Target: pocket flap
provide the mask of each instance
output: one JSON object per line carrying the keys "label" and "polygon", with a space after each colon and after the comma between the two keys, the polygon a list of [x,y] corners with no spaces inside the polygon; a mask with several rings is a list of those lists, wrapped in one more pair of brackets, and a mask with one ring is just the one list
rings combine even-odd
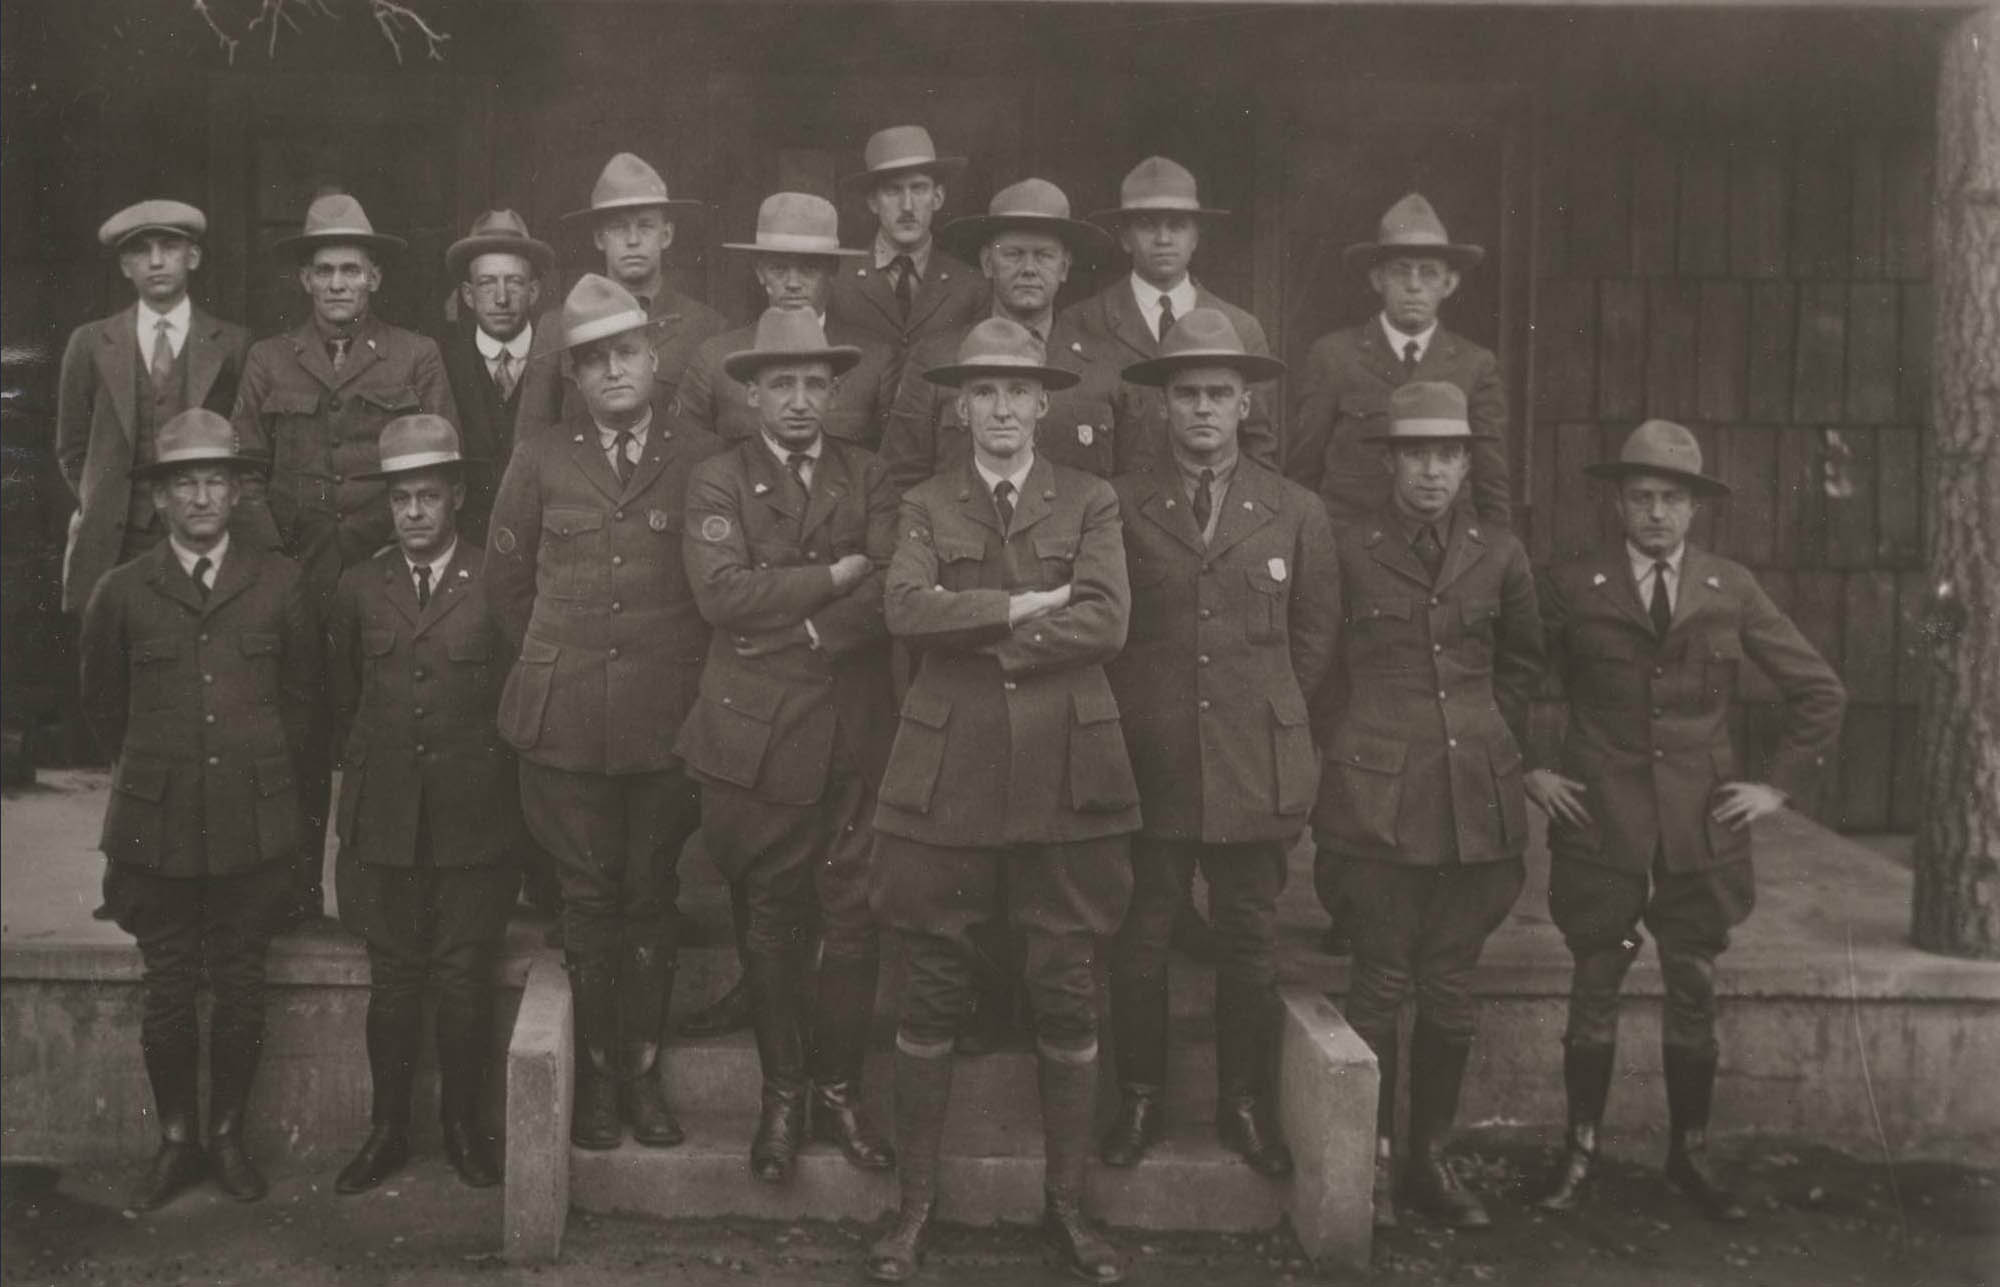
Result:
{"label": "pocket flap", "polygon": [[710,681],[708,697],[727,709],[767,724],[774,721],[785,694],[781,686],[761,682],[750,676],[738,674]]}
{"label": "pocket flap", "polygon": [[113,787],[117,792],[156,803],[164,800],[170,776],[170,765],[163,761],[126,756],[120,759],[114,778]]}
{"label": "pocket flap", "polygon": [[1349,391],[1341,394],[1339,400],[1339,408],[1343,415],[1354,417],[1365,417],[1385,414],[1387,409],[1387,396],[1381,393]]}
{"label": "pocket flap", "polygon": [[1499,615],[1500,605],[1498,601],[1482,600],[1463,603],[1462,614],[1463,621],[1468,625],[1475,625]]}
{"label": "pocket flap", "polygon": [[1335,736],[1329,755],[1335,762],[1369,771],[1390,774],[1400,774],[1406,758],[1407,743],[1356,732],[1343,732]]}
{"label": "pocket flap", "polygon": [[1309,719],[1307,705],[1302,694],[1295,691],[1280,691],[1271,695],[1270,702],[1273,716],[1279,725],[1290,727],[1306,725]]}
{"label": "pocket flap", "polygon": [[1289,588],[1289,575],[1282,580],[1272,575],[1267,565],[1251,567],[1245,570],[1251,589],[1265,594],[1274,595],[1286,593]]}
{"label": "pocket flap", "polygon": [[239,648],[245,656],[260,656],[277,654],[280,648],[280,639],[278,635],[266,633],[244,632],[239,635]]}
{"label": "pocket flap", "polygon": [[984,543],[980,541],[939,537],[933,536],[933,546],[941,563],[983,559],[985,552]]}
{"label": "pocket flap", "polygon": [[1359,620],[1390,618],[1408,620],[1411,614],[1411,602],[1406,596],[1386,599],[1362,600],[1356,602],[1351,620]]}
{"label": "pocket flap", "polygon": [[259,795],[268,798],[282,794],[293,787],[293,768],[288,756],[271,756],[258,759],[255,763],[255,774]]}
{"label": "pocket flap", "polygon": [[321,399],[320,393],[313,391],[303,392],[274,390],[265,395],[262,406],[263,415],[311,415],[318,411]]}
{"label": "pocket flap", "polygon": [[587,532],[601,530],[604,524],[604,513],[598,510],[551,509],[545,516],[544,529],[556,535],[565,537]]}
{"label": "pocket flap", "polygon": [[455,661],[491,661],[493,654],[492,640],[482,634],[465,638],[452,640],[448,647],[448,657]]}
{"label": "pocket flap", "polygon": [[1046,536],[1038,535],[1034,538],[1034,546],[1038,558],[1047,559],[1074,559],[1078,546],[1079,537],[1074,534],[1055,534]]}
{"label": "pocket flap", "polygon": [[365,656],[378,657],[389,654],[393,649],[395,638],[395,631],[388,629],[371,629],[363,631],[362,643]]}
{"label": "pocket flap", "polygon": [[902,708],[902,717],[930,728],[941,730],[945,728],[951,712],[951,702],[947,697],[912,687],[906,696]]}
{"label": "pocket flap", "polygon": [[1115,697],[1108,689],[1100,690],[1084,690],[1075,692],[1072,699],[1075,722],[1081,726],[1116,721],[1121,717]]}
{"label": "pocket flap", "polygon": [[558,645],[531,636],[524,640],[520,654],[520,661],[525,664],[551,665],[557,661],[561,651]]}
{"label": "pocket flap", "polygon": [[136,663],[145,663],[172,659],[179,655],[180,641],[173,637],[151,637],[137,640],[131,646],[132,659]]}
{"label": "pocket flap", "polygon": [[420,401],[415,389],[406,386],[388,389],[369,389],[357,391],[359,397],[371,406],[386,412],[417,412],[420,408]]}
{"label": "pocket flap", "polygon": [[1733,661],[1740,660],[1744,656],[1740,637],[1735,630],[1720,630],[1710,632],[1707,637],[1708,656],[1716,659]]}

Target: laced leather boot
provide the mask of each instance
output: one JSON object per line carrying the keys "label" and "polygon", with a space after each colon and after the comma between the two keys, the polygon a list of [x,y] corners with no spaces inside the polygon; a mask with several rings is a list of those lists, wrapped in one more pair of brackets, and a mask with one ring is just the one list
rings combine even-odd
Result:
{"label": "laced leather boot", "polygon": [[934,1208],[942,1136],[950,1098],[953,1069],[950,1053],[918,1057],[898,1048],[895,1058],[895,1124],[900,1203],[897,1219],[888,1232],[871,1246],[864,1266],[868,1278],[878,1283],[904,1283],[922,1266],[928,1227]]}

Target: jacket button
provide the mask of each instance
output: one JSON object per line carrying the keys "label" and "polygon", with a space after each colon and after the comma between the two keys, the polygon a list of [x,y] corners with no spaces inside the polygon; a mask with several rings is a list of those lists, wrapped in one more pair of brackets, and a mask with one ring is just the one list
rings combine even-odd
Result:
{"label": "jacket button", "polygon": [[1015,691],[1017,688],[1017,682],[1012,680],[1007,680],[1003,682],[1003,689],[1007,691]]}
{"label": "jacket button", "polygon": [[1433,643],[1432,649],[1434,654],[1441,654],[1442,650],[1442,644]]}
{"label": "jacket button", "polygon": [[333,398],[329,400],[329,409],[336,412],[341,410],[343,404],[341,399],[337,398]]}
{"label": "jacket button", "polygon": [[1441,599],[1434,595],[1429,601],[1432,606],[1437,606],[1441,603]]}
{"label": "jacket button", "polygon": [[610,605],[610,610],[614,613],[622,613],[622,603],[618,601],[613,601]]}
{"label": "jacket button", "polygon": [[413,675],[416,680],[425,680],[428,676],[428,671],[426,667],[419,666],[414,669]]}
{"label": "jacket button", "polygon": [[204,632],[199,635],[199,642],[206,643],[210,642],[211,638],[210,633]]}
{"label": "jacket button", "polygon": [[204,684],[211,684],[215,683],[213,673],[204,673],[202,677]]}
{"label": "jacket button", "polygon": [[211,755],[207,757],[207,764],[211,766],[219,765],[219,756]]}
{"label": "jacket button", "polygon": [[1206,654],[1202,654],[1197,657],[1198,666],[1207,666],[1210,662],[1210,657]]}
{"label": "jacket button", "polygon": [[204,723],[211,725],[217,723],[217,717],[214,713],[209,713],[204,716]]}
{"label": "jacket button", "polygon": [[1198,613],[1199,620],[1209,620],[1212,616],[1212,610],[1205,608],[1201,608]]}
{"label": "jacket button", "polygon": [[624,561],[622,555],[614,555],[611,560],[613,567],[622,566]]}
{"label": "jacket button", "polygon": [[622,509],[614,511],[613,515],[614,521],[622,521],[625,517],[625,512]]}
{"label": "jacket button", "polygon": [[613,647],[608,650],[608,658],[612,660],[617,660],[620,655],[620,651],[617,647]]}
{"label": "jacket button", "polygon": [[1448,747],[1455,748],[1458,746],[1458,740],[1455,738],[1448,738],[1447,743]]}
{"label": "jacket button", "polygon": [[414,748],[416,754],[420,756],[426,753],[426,746],[422,743],[417,743]]}
{"label": "jacket button", "polygon": [[1212,702],[1207,699],[1202,699],[1198,701],[1198,710],[1205,712],[1211,709]]}
{"label": "jacket button", "polygon": [[425,708],[419,706],[414,708],[412,717],[420,719],[424,718],[426,714]]}
{"label": "jacket button", "polygon": [[336,484],[344,484],[346,480],[345,476],[339,475],[335,475],[332,480]]}
{"label": "jacket button", "polygon": [[1657,760],[1664,758],[1664,751],[1660,749],[1655,749],[1653,752],[1653,757]]}
{"label": "jacket button", "polygon": [[1659,718],[1663,716],[1663,708],[1657,706],[1652,708],[1651,713],[1654,718]]}
{"label": "jacket button", "polygon": [[1443,701],[1447,699],[1447,693],[1443,690],[1439,690],[1437,695],[1439,700]]}
{"label": "jacket button", "polygon": [[1653,669],[1652,673],[1655,678],[1663,677],[1664,672],[1663,668],[1657,666]]}

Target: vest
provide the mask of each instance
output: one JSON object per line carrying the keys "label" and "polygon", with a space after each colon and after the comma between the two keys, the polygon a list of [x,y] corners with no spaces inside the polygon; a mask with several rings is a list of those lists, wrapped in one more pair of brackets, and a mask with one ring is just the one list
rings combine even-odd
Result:
{"label": "vest", "polygon": [[[157,456],[155,439],[159,428],[186,409],[188,346],[184,343],[174,362],[174,374],[164,390],[155,389],[147,364],[150,354],[142,350],[136,372],[135,416],[132,471],[153,463]],[[161,520],[152,500],[151,486],[135,485],[131,488],[121,560],[135,556],[162,537]]]}

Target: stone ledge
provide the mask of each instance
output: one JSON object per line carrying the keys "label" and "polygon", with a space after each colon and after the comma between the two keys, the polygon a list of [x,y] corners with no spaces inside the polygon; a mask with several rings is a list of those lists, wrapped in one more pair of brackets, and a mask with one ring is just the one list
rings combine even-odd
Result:
{"label": "stone ledge", "polygon": [[560,1255],[570,1198],[570,1132],[573,1086],[571,994],[559,955],[552,951],[539,954],[531,964],[508,1050],[506,1069],[507,1115],[503,1233],[503,1255],[516,1263],[548,1263]]}
{"label": "stone ledge", "polygon": [[1294,1152],[1296,1168],[1289,1196],[1289,1220],[1304,1250],[1315,1260],[1342,1264],[1365,1272],[1370,1262],[1372,1231],[1372,1174],[1379,1074],[1375,1056],[1349,1027],[1329,999],[1319,993],[1288,989],[1283,993],[1284,1023],[1280,1056],[1279,1111],[1281,1127]]}

